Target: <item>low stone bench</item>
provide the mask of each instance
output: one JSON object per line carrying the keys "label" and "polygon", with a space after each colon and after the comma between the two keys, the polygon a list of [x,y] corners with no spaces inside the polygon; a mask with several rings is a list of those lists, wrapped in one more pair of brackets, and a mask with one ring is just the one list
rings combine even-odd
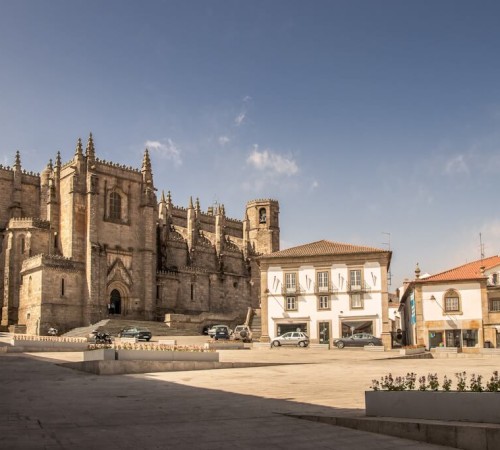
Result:
{"label": "low stone bench", "polygon": [[371,346],[367,345],[363,347],[365,351],[378,352],[384,352],[385,350],[384,346]]}
{"label": "low stone bench", "polygon": [[158,339],[158,344],[161,345],[177,345],[177,341],[174,339],[160,339],[159,341]]}

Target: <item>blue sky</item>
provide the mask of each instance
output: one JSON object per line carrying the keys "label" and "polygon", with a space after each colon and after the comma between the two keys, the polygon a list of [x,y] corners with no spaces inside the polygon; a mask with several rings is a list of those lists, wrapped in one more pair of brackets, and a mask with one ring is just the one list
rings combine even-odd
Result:
{"label": "blue sky", "polygon": [[21,151],[23,168],[39,172],[60,149],[64,162],[72,158],[77,138],[93,133],[98,158],[140,167],[145,146],[151,150],[155,184],[159,190],[171,190],[174,203],[186,207],[190,196],[199,197],[203,210],[216,202],[224,203],[227,215],[242,220],[246,201],[257,198],[279,199],[282,248],[323,239],[386,248],[391,241],[393,290],[420,265],[423,272],[434,273],[480,258],[479,233],[482,237],[486,257],[500,253],[500,26],[500,3],[496,1],[334,1],[210,1],[50,1],[0,0],[0,164],[12,165],[16,149]]}

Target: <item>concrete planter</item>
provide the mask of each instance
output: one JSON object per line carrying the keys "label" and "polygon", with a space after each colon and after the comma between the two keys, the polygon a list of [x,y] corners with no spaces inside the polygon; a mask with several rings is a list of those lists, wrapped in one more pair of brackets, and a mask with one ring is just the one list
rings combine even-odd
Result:
{"label": "concrete planter", "polygon": [[436,347],[431,349],[431,352],[433,352],[437,354],[457,354],[458,352],[458,348],[456,347]]}
{"label": "concrete planter", "polygon": [[405,356],[419,354],[425,353],[426,349],[423,347],[420,348],[403,348],[399,350],[399,354],[403,356]]}
{"label": "concrete planter", "polygon": [[25,352],[46,352],[69,351],[83,351],[88,349],[88,342],[83,340],[79,342],[64,342],[56,340],[25,340],[12,338],[11,342],[12,346],[21,348]]}
{"label": "concrete planter", "polygon": [[95,349],[97,350],[92,350],[84,352],[84,361],[94,361],[111,360],[115,360],[116,356],[116,354],[115,349]]}
{"label": "concrete planter", "polygon": [[481,348],[480,351],[481,354],[486,355],[496,355],[500,356],[500,348]]}
{"label": "concrete planter", "polygon": [[136,350],[116,350],[118,360],[131,360],[154,361],[219,361],[219,354],[215,352],[193,352],[171,351],[158,351]]}
{"label": "concrete planter", "polygon": [[500,424],[500,392],[466,392],[424,391],[365,391],[365,398],[366,416],[373,416],[452,421],[464,421],[494,423]]}

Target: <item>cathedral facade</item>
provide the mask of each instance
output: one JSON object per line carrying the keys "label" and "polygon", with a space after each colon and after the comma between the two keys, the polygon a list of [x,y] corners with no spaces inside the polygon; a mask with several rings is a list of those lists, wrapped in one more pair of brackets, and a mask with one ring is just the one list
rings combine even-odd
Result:
{"label": "cathedral facade", "polygon": [[157,199],[149,153],[146,148],[140,170],[96,158],[93,138],[90,134],[85,151],[79,139],[73,159],[63,164],[59,153],[40,174],[23,171],[18,151],[13,168],[0,166],[0,286],[1,324],[3,328],[13,325],[24,325],[28,334],[45,334],[51,325],[62,331],[95,323],[113,314],[127,319],[164,321],[165,314],[222,313],[244,318],[249,307],[258,309],[260,300],[260,275],[256,257],[279,250],[279,206],[276,200],[254,200],[247,203],[243,220],[237,220],[226,217],[224,205],[218,205],[202,211],[198,199],[189,201],[187,207],[174,206],[170,192]]}

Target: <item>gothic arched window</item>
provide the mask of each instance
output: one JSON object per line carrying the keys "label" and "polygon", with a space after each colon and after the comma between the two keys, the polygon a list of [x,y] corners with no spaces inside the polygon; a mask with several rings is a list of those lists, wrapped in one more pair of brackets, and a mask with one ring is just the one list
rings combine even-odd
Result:
{"label": "gothic arched window", "polygon": [[121,195],[115,192],[110,193],[109,202],[109,217],[112,219],[121,219]]}

